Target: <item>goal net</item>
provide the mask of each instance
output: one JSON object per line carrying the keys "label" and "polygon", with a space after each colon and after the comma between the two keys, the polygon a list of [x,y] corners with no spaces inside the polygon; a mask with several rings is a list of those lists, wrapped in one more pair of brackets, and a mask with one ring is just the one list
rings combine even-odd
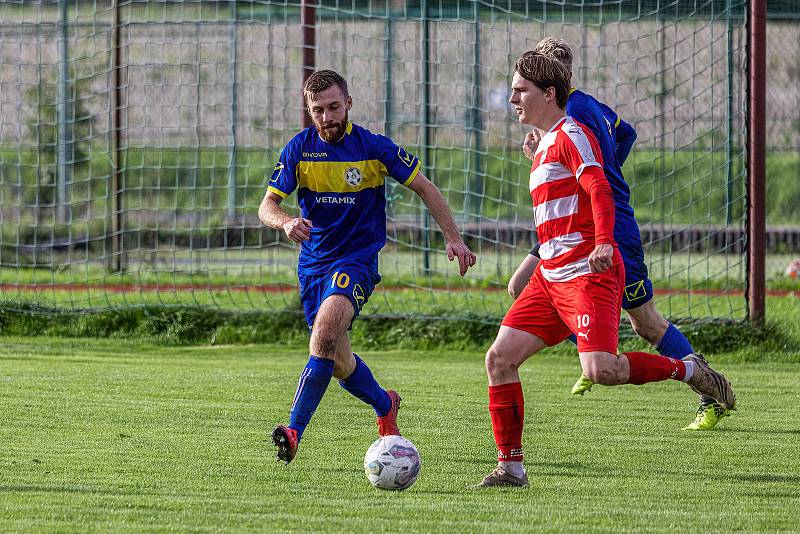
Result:
{"label": "goal net", "polygon": [[[295,270],[298,250],[283,235],[258,223],[257,210],[281,148],[301,129],[304,42],[299,3],[269,1],[207,2],[3,2],[0,9],[0,272],[3,306],[33,305],[75,310],[113,309],[154,304],[210,306],[243,310],[299,309]],[[383,281],[364,310],[364,314],[466,317],[501,315],[511,303],[505,289],[511,274],[530,249],[534,236],[527,175],[531,166],[519,150],[525,134],[507,103],[515,59],[545,36],[563,37],[575,50],[573,85],[611,106],[638,131],[638,140],[624,167],[661,311],[672,317],[742,318],[746,315],[744,106],[746,82],[744,1],[671,2],[625,1],[572,4],[537,0],[408,2],[389,0],[320,1],[314,5],[315,67],[336,69],[348,80],[354,103],[350,119],[372,131],[384,133],[421,158],[425,174],[442,190],[479,264],[462,279],[447,260],[437,227],[415,194],[387,180],[388,241],[379,261]],[[115,104],[119,109],[119,146],[114,145]],[[112,73],[116,49],[120,57],[118,85]],[[291,212],[298,210],[292,195],[283,204]]]}

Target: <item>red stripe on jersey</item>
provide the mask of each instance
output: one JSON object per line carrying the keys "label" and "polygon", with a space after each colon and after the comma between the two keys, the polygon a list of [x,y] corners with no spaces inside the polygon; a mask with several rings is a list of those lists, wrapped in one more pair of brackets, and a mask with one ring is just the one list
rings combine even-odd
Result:
{"label": "red stripe on jersey", "polygon": [[[535,156],[531,171],[531,196],[534,207],[534,214],[539,242],[543,245],[550,241],[549,249],[553,255],[550,259],[542,258],[542,269],[549,270],[585,261],[595,247],[596,231],[591,197],[587,187],[596,179],[605,179],[604,174],[598,177],[595,167],[602,169],[602,156],[596,139],[588,128],[569,117],[564,117],[540,140],[540,150]],[[591,169],[591,179],[579,181],[586,169]],[[565,177],[563,172],[552,170],[562,168],[572,172],[572,177]],[[602,195],[597,195],[599,208],[605,209]],[[587,271],[576,270],[577,276]],[[538,167],[546,166],[537,172]]]}
{"label": "red stripe on jersey", "polygon": [[540,244],[560,236],[576,233],[581,233],[584,239],[592,240],[594,235],[582,229],[577,216],[574,215],[569,217],[551,220],[541,224],[537,228],[537,235]]}
{"label": "red stripe on jersey", "polygon": [[550,183],[546,183],[539,186],[531,193],[533,205],[536,206],[545,202],[546,200],[571,196],[571,195],[580,194],[581,189],[576,179],[574,177]]}

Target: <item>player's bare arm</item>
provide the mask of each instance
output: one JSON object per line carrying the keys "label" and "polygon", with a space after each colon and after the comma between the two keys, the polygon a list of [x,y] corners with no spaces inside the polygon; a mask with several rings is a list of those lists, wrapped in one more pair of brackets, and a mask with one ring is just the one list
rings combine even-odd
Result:
{"label": "player's bare arm", "polygon": [[522,291],[528,283],[540,259],[529,252],[517,268],[510,279],[508,285],[508,291],[510,296],[515,300],[522,292]]}
{"label": "player's bare arm", "polygon": [[259,208],[258,213],[259,218],[262,223],[270,227],[283,230],[287,237],[294,242],[300,243],[309,239],[311,230],[313,226],[310,220],[300,217],[293,217],[280,207],[282,196],[270,191],[266,193]]}
{"label": "player's bare arm", "polygon": [[463,241],[461,237],[451,212],[444,198],[438,188],[420,172],[408,187],[419,195],[440,227],[446,241],[446,252],[450,261],[458,258],[460,274],[463,277],[469,268],[475,265],[476,257]]}

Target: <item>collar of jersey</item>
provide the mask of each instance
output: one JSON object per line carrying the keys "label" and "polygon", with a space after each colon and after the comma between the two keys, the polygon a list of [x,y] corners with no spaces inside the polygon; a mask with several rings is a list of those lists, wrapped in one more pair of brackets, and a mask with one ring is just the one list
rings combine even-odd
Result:
{"label": "collar of jersey", "polygon": [[558,126],[565,120],[566,120],[566,116],[562,116],[558,121],[556,121],[546,133],[545,135],[550,133],[557,129]]}

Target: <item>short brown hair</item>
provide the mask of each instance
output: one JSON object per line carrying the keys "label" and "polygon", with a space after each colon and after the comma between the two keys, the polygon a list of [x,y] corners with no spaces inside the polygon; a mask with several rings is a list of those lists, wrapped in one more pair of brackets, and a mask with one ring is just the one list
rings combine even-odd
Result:
{"label": "short brown hair", "polygon": [[306,81],[303,88],[303,92],[304,98],[314,97],[319,93],[335,85],[339,87],[345,97],[349,96],[347,84],[344,78],[336,72],[332,70],[319,70],[312,73]]}
{"label": "short brown hair", "polygon": [[534,51],[554,58],[564,64],[568,71],[572,72],[573,55],[572,50],[565,40],[560,38],[546,37],[539,42],[534,49]]}
{"label": "short brown hair", "polygon": [[527,51],[517,60],[515,69],[522,77],[530,81],[543,91],[550,87],[554,88],[558,105],[561,109],[565,109],[570,87],[570,74],[566,67],[559,61],[551,57],[535,51]]}

